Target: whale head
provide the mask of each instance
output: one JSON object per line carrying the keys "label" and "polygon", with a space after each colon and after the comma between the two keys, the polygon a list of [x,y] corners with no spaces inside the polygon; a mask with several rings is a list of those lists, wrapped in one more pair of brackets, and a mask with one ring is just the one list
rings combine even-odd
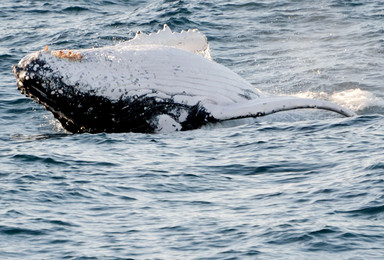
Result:
{"label": "whale head", "polygon": [[[69,85],[65,83],[63,79],[65,76],[61,74],[60,70],[55,69],[49,64],[50,56],[47,60],[47,54],[41,51],[26,55],[18,64],[13,66],[13,70],[14,74],[17,79],[17,86],[20,91],[28,97],[45,106],[46,109],[52,112],[54,116],[58,119],[66,130],[76,133],[83,132],[99,132],[102,127],[99,122],[103,119],[104,130],[106,131],[113,126],[113,105],[111,101],[100,96],[94,95],[90,92],[83,92],[74,85]],[[71,66],[71,63],[76,61],[62,60],[62,68]]]}
{"label": "whale head", "polygon": [[[41,104],[55,116],[66,130],[73,133],[124,132],[135,132],[148,133],[164,131],[187,130],[197,128],[209,121],[214,121],[198,102],[190,104],[178,103],[169,95],[161,94],[154,90],[146,90],[142,94],[135,84],[138,79],[125,79],[128,72],[127,58],[123,61],[116,61],[118,55],[122,55],[121,49],[116,53],[112,53],[107,50],[99,51],[95,49],[90,49],[83,52],[59,51],[39,51],[25,56],[18,64],[13,66],[13,72],[17,80],[17,86],[21,93]],[[109,72],[111,64],[116,67]],[[107,74],[110,79],[105,79]],[[125,51],[130,53],[131,49]],[[107,59],[105,52],[109,55]],[[112,77],[118,80],[111,80]],[[136,55],[135,47],[133,51]]]}

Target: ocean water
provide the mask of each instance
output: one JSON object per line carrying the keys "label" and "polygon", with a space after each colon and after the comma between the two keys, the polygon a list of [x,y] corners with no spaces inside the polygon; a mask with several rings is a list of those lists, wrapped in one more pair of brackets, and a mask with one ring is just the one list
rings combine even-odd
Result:
{"label": "ocean water", "polygon": [[[0,8],[0,259],[384,259],[384,3],[380,1],[351,0],[289,1],[272,0],[252,1],[147,1],[101,0],[91,1],[1,0]],[[71,134],[64,131],[50,113],[18,92],[11,67],[28,53],[43,49],[47,44],[51,49],[86,48],[110,45],[132,38],[136,31],[153,32],[161,28],[166,23],[174,30],[197,28],[208,36],[213,59],[238,73],[262,91],[278,95],[288,94],[329,100],[357,111],[358,117],[345,118],[333,113],[306,110],[280,113],[262,118],[211,125],[193,131],[162,134]]]}

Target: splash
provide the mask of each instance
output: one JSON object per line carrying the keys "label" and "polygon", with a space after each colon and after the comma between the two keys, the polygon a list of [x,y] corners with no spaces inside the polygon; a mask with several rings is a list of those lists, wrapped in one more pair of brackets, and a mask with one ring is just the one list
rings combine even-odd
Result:
{"label": "splash", "polygon": [[311,99],[315,98],[328,100],[350,109],[354,111],[360,111],[372,107],[384,107],[384,99],[376,96],[372,93],[368,91],[357,88],[358,89],[353,89],[332,93],[331,94],[323,92],[315,93],[317,92],[301,92],[294,95],[295,96],[303,98],[311,98]]}
{"label": "splash", "polygon": [[175,48],[184,50],[195,53],[204,57],[210,60],[212,60],[210,53],[210,48],[206,36],[197,29],[190,29],[186,31],[182,30],[182,31],[178,33],[172,31],[165,23],[162,30],[155,33],[146,34],[140,31],[137,32],[134,38],[128,41],[121,43],[117,45],[123,46],[146,45],[161,45]]}

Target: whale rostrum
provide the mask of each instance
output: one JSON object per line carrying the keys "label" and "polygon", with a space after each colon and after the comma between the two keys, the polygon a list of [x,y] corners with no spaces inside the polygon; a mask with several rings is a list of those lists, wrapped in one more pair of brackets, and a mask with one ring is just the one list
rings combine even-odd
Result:
{"label": "whale rostrum", "polygon": [[196,129],[208,123],[241,118],[263,116],[281,111],[305,108],[313,108],[329,110],[348,116],[355,116],[354,112],[333,103],[326,101],[285,96],[270,96],[262,93],[237,74],[212,60],[209,50],[209,45],[204,34],[195,29],[177,33],[173,32],[165,25],[163,30],[148,35],[140,32],[131,40],[112,46],[74,50],[56,50],[50,51],[47,47],[43,50],[27,55],[13,68],[18,88],[22,93],[43,105],[58,119],[66,130],[75,133],[88,132],[92,133],[105,132],[132,132],[153,133]]}

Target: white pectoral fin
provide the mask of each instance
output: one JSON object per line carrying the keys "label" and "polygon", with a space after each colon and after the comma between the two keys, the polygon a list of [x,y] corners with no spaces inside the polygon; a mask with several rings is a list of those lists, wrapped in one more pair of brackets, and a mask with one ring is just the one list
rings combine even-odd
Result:
{"label": "white pectoral fin", "polygon": [[280,97],[273,97],[250,100],[243,103],[236,103],[232,105],[224,106],[210,104],[206,104],[205,106],[212,116],[219,120],[226,120],[250,117],[257,117],[272,114],[278,112],[299,109],[321,109],[335,112],[343,115],[347,117],[351,117],[356,115],[354,112],[338,105],[327,101],[284,96]]}

